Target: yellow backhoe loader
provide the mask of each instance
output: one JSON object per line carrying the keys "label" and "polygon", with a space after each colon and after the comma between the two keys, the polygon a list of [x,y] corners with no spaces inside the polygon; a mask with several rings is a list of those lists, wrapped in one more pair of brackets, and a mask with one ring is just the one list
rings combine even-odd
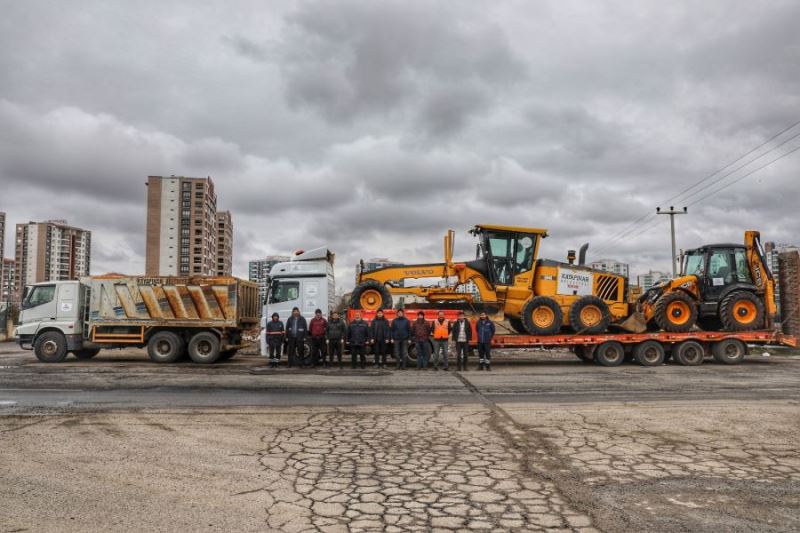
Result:
{"label": "yellow backhoe loader", "polygon": [[[462,304],[472,308],[478,305],[472,294],[464,291],[463,287],[471,282],[477,289],[481,308],[495,311],[498,318],[506,317],[517,332],[535,335],[553,335],[568,325],[574,332],[599,333],[606,330],[610,323],[626,318],[630,311],[626,300],[627,279],[622,276],[589,268],[583,265],[583,260],[573,265],[574,252],[567,263],[537,258],[540,241],[547,236],[547,229],[493,225],[477,225],[469,232],[478,238],[477,258],[473,261],[453,262],[454,231],[450,230],[444,238],[444,263],[394,266],[359,272],[351,300],[351,308],[372,310],[392,308],[394,295],[414,295],[432,304],[452,306]],[[444,279],[444,285],[406,286],[406,280],[428,278]]]}
{"label": "yellow backhoe loader", "polygon": [[772,327],[777,310],[775,300],[775,282],[767,264],[760,240],[760,232],[746,230],[743,244],[721,244],[707,245],[685,252],[682,259],[680,276],[648,289],[638,300],[635,313],[625,323],[625,328],[633,330],[646,327],[673,332],[687,332],[696,324],[706,330],[746,331]]}

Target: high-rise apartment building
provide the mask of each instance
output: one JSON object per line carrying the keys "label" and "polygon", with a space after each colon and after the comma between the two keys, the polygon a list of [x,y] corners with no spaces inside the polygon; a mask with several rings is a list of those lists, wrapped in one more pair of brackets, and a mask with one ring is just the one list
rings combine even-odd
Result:
{"label": "high-rise apartment building", "polygon": [[213,182],[210,177],[206,178],[148,176],[147,188],[146,274],[153,276],[184,276],[193,275],[212,276],[218,273],[218,259],[217,198]]}
{"label": "high-rise apartment building", "polygon": [[625,277],[629,277],[629,264],[612,259],[601,259],[596,261],[595,261],[590,264],[591,268],[609,272],[624,276]]}
{"label": "high-rise apartment building", "polygon": [[232,255],[233,233],[232,219],[229,211],[221,211],[216,214],[217,238],[217,269],[216,274],[219,276],[232,276]]}
{"label": "high-rise apartment building", "polygon": [[14,259],[4,258],[0,264],[0,304],[8,302],[15,302],[17,299],[17,292],[15,289],[15,283],[14,279],[16,270],[15,265],[16,263]]}
{"label": "high-rise apartment building", "polygon": [[43,222],[32,222],[16,225],[14,287],[18,295],[27,284],[45,281],[72,280],[89,275],[91,251],[91,231],[69,226],[65,220],[51,220]]}
{"label": "high-rise apartment building", "polygon": [[273,255],[268,256],[263,259],[249,261],[249,280],[257,283],[259,292],[260,300],[263,302],[266,296],[267,284],[267,279],[271,270],[274,265],[282,262],[286,262],[290,260],[290,256]]}
{"label": "high-rise apartment building", "polygon": [[6,217],[6,213],[0,211],[0,263],[5,256],[4,254],[5,236]]}
{"label": "high-rise apartment building", "polygon": [[653,286],[664,281],[668,281],[672,278],[671,274],[665,272],[657,271],[653,271],[651,270],[644,274],[638,277],[639,284],[643,290],[647,290]]}

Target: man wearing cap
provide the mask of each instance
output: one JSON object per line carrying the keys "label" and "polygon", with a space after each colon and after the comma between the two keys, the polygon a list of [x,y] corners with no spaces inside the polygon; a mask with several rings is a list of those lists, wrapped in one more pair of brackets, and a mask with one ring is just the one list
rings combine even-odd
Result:
{"label": "man wearing cap", "polygon": [[325,367],[329,366],[326,360],[326,332],[328,324],[327,320],[323,317],[321,309],[316,309],[314,318],[312,318],[309,324],[309,332],[311,337],[312,349],[312,365],[316,366],[323,363]]}
{"label": "man wearing cap", "polygon": [[486,312],[481,312],[476,327],[479,357],[479,370],[491,371],[491,345],[492,339],[495,334],[495,325],[487,316]]}
{"label": "man wearing cap", "polygon": [[273,313],[270,320],[266,325],[265,332],[267,336],[266,341],[269,352],[269,368],[277,368],[281,355],[281,349],[284,341],[285,333],[284,323],[280,321],[278,313]]}
{"label": "man wearing cap", "polygon": [[343,348],[347,338],[347,326],[344,321],[340,317],[338,311],[333,311],[328,322],[326,333],[327,353],[331,365],[334,365],[334,355],[336,355],[339,369],[343,369],[342,360]]}
{"label": "man wearing cap", "polygon": [[424,312],[419,311],[417,315],[417,320],[412,322],[411,329],[412,337],[415,343],[417,366],[417,370],[422,369],[427,369],[429,354],[429,340],[432,329],[431,324],[425,320]]}
{"label": "man wearing cap", "polygon": [[391,323],[391,342],[393,346],[396,363],[396,368],[405,370],[407,365],[408,347],[409,340],[411,336],[410,321],[406,318],[402,309],[397,310],[396,318]]}

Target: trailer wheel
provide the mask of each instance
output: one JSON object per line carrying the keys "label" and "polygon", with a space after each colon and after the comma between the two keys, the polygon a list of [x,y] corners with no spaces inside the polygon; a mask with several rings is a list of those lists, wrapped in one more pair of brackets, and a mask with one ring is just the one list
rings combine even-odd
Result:
{"label": "trailer wheel", "polygon": [[354,309],[361,309],[375,311],[382,309],[391,309],[393,304],[391,293],[386,286],[379,282],[374,280],[368,280],[355,287],[351,296],[351,307]]}
{"label": "trailer wheel", "polygon": [[676,345],[673,349],[673,359],[679,364],[685,366],[696,366],[702,364],[705,355],[705,351],[703,347],[699,342],[691,340],[686,340]]}
{"label": "trailer wheel", "polygon": [[756,330],[763,327],[764,319],[764,306],[760,298],[750,291],[734,291],[723,299],[719,307],[719,318],[725,330],[734,331],[739,331]]}
{"label": "trailer wheel", "polygon": [[176,362],[184,353],[184,342],[182,338],[173,332],[167,331],[162,331],[156,333],[150,337],[147,347],[149,356],[151,360],[157,363],[167,364]]}
{"label": "trailer wheel", "polygon": [[697,307],[691,297],[687,294],[681,291],[677,291],[668,293],[660,297],[656,302],[654,312],[654,319],[657,325],[663,330],[669,332],[689,332],[696,321],[697,317]]}
{"label": "trailer wheel", "polygon": [[54,331],[50,331],[42,334],[37,337],[34,344],[34,351],[37,358],[41,361],[47,363],[56,363],[61,362],[67,357],[66,340],[62,333]]}
{"label": "trailer wheel", "polygon": [[204,331],[194,334],[189,342],[188,347],[189,356],[193,362],[201,364],[211,364],[217,361],[220,356],[220,339],[213,333]]}
{"label": "trailer wheel", "polygon": [[737,339],[724,339],[711,345],[712,354],[715,360],[720,363],[732,365],[741,363],[746,354],[746,345],[741,341]]}
{"label": "trailer wheel", "polygon": [[556,333],[561,329],[563,322],[563,314],[561,309],[557,302],[551,298],[543,296],[537,296],[528,301],[523,307],[522,316],[523,323],[528,333],[532,335],[551,335]]}
{"label": "trailer wheel", "polygon": [[593,354],[594,346],[588,345],[576,345],[572,350],[579,359],[585,363],[589,363],[593,362]]}
{"label": "trailer wheel", "polygon": [[648,340],[634,346],[634,358],[643,366],[659,366],[664,363],[666,355],[664,347],[661,343],[653,340]]}
{"label": "trailer wheel", "polygon": [[625,358],[625,353],[623,345],[616,341],[606,341],[597,347],[594,353],[594,360],[602,366],[610,367],[621,365]]}
{"label": "trailer wheel", "polygon": [[100,353],[100,349],[83,349],[81,350],[76,350],[72,352],[75,356],[77,358],[81,360],[86,360],[91,359]]}
{"label": "trailer wheel", "polygon": [[601,299],[595,296],[584,296],[574,302],[569,310],[570,329],[578,333],[596,334],[606,331],[611,320],[611,315],[607,304]]}

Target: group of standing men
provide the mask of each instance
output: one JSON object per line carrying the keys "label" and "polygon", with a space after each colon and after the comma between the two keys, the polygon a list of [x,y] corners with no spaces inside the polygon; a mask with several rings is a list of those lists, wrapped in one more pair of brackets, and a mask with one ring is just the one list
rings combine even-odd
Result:
{"label": "group of standing men", "polygon": [[[432,322],[427,321],[422,311],[418,311],[416,321],[409,320],[402,309],[397,310],[396,318],[390,322],[380,309],[370,324],[362,318],[360,312],[356,311],[353,319],[348,325],[335,310],[327,320],[323,316],[321,310],[317,309],[314,318],[307,322],[296,307],[284,325],[277,313],[273,313],[266,327],[269,364],[271,368],[277,367],[285,344],[288,357],[288,367],[301,366],[303,360],[301,356],[307,335],[311,341],[311,359],[305,366],[333,366],[335,356],[339,369],[343,368],[342,357],[346,345],[350,346],[351,368],[367,368],[367,348],[372,348],[375,368],[386,368],[387,355],[391,351],[395,359],[397,369],[406,369],[409,347],[412,343],[416,351],[416,369],[427,369],[431,358],[430,343],[433,342],[433,355],[431,363],[434,370],[449,369],[450,341],[454,344],[458,370],[467,370],[467,363],[473,331],[470,321],[465,318],[464,311],[460,312],[456,321],[446,320],[444,312],[439,312],[437,319]],[[491,370],[491,343],[496,331],[495,324],[482,312],[475,326],[479,359],[479,370]]]}

